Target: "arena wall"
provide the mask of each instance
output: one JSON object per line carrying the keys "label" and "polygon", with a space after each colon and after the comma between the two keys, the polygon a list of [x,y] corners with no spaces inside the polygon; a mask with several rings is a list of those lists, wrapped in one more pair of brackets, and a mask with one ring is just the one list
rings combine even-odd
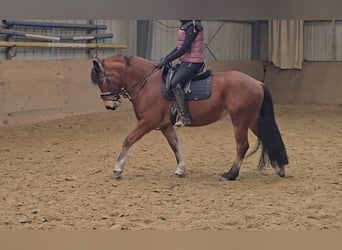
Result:
{"label": "arena wall", "polygon": [[302,70],[281,70],[271,65],[267,66],[266,72],[265,82],[269,87],[273,96],[274,102],[279,103],[291,104],[302,103],[337,105],[342,105],[342,62],[305,62]]}
{"label": "arena wall", "polygon": [[[91,60],[84,60],[28,61],[0,61],[0,125],[26,124],[32,122],[95,112],[106,112],[99,97],[99,91],[97,87],[91,84],[90,75],[92,64]],[[306,63],[303,70],[281,70],[270,65],[264,66],[263,62],[253,61],[251,62],[207,62],[207,67],[214,71],[239,70],[248,74],[259,80],[265,80],[271,91],[275,103],[309,103],[342,105],[342,63]],[[128,109],[132,107],[126,99],[119,109]]]}
{"label": "arena wall", "polygon": [[68,60],[50,61],[47,60],[43,61],[0,61],[0,124],[16,124],[27,123],[32,121],[43,120],[77,114],[102,111],[103,107],[98,96],[99,94],[97,87],[91,85],[89,75],[91,65],[91,61],[85,60]]}

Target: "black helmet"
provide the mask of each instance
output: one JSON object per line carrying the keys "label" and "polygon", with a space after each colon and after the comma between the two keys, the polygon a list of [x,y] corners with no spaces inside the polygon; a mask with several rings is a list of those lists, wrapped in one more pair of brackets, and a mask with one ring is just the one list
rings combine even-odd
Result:
{"label": "black helmet", "polygon": [[189,22],[201,22],[201,20],[180,20],[181,24],[183,25]]}
{"label": "black helmet", "polygon": [[192,22],[192,20],[180,20],[181,24],[183,25],[189,22]]}

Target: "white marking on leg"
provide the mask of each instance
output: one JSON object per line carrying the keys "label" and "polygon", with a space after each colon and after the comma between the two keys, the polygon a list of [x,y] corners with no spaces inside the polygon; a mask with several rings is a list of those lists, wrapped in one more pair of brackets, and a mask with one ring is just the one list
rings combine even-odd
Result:
{"label": "white marking on leg", "polygon": [[114,169],[114,172],[120,172],[120,174],[123,170],[124,165],[125,163],[125,159],[123,159],[121,160],[116,162]]}
{"label": "white marking on leg", "polygon": [[282,177],[285,177],[285,170],[283,166],[283,168],[279,167],[276,163],[276,166],[274,168],[277,174]]}
{"label": "white marking on leg", "polygon": [[180,143],[177,143],[176,146],[177,149],[176,153],[176,157],[178,161],[177,167],[175,173],[176,174],[182,176],[184,176],[186,171],[186,165],[182,154],[181,147]]}
{"label": "white marking on leg", "polygon": [[123,168],[126,161],[126,157],[128,150],[126,149],[124,149],[120,154],[118,159],[114,168],[114,172],[122,174],[121,173],[123,172]]}
{"label": "white marking on leg", "polygon": [[186,167],[184,166],[186,166],[184,161],[180,162],[177,166],[175,173],[177,175],[183,176],[185,175],[185,171]]}

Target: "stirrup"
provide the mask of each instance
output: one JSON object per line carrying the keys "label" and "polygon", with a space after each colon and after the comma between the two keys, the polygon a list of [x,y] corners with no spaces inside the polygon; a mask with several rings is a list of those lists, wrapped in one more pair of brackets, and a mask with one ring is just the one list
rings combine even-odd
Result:
{"label": "stirrup", "polygon": [[190,116],[181,116],[181,120],[184,125],[186,126],[191,124],[191,120]]}
{"label": "stirrup", "polygon": [[184,125],[181,120],[180,118],[174,125],[176,127],[183,127]]}

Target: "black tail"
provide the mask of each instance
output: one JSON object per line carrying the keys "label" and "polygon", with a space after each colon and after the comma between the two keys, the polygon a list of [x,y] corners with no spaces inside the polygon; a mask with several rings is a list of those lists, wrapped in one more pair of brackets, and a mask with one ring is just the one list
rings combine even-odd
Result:
{"label": "black tail", "polygon": [[259,169],[262,169],[265,165],[268,158],[273,168],[279,167],[279,168],[283,169],[286,164],[288,164],[288,158],[285,146],[282,139],[281,135],[275,120],[272,97],[270,93],[266,86],[263,85],[264,94],[264,98],[260,113],[258,125],[258,132],[259,138],[261,142],[262,148],[262,153],[259,164]]}

